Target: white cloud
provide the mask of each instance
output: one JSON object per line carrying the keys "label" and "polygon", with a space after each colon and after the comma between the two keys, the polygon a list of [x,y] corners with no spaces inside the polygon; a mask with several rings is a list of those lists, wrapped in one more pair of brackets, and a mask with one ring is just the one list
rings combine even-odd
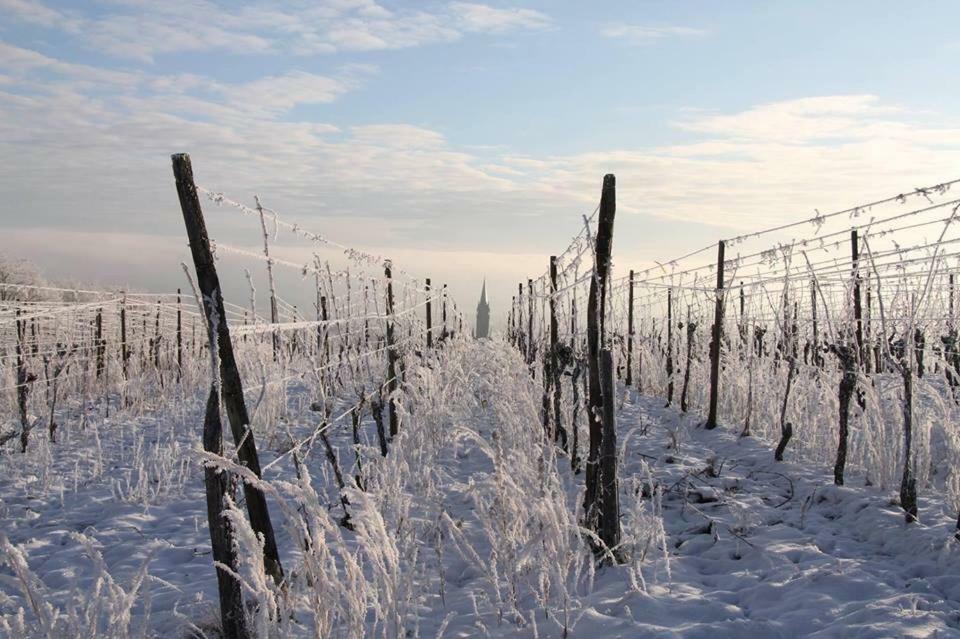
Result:
{"label": "white cloud", "polygon": [[[618,265],[631,265],[632,255],[668,257],[736,232],[805,217],[816,208],[827,211],[955,177],[960,158],[960,124],[929,113],[918,113],[869,95],[822,96],[764,104],[725,113],[686,112],[677,124],[692,141],[657,147],[614,147],[561,155],[532,155],[510,148],[460,146],[453,135],[410,123],[385,122],[354,126],[297,119],[293,107],[338,99],[373,69],[352,66],[328,76],[292,71],[241,84],[218,83],[196,75],[162,76],[146,72],[119,72],[66,62],[0,43],[0,157],[13,158],[0,177],[0,201],[19,215],[6,218],[7,227],[25,220],[67,233],[155,234],[168,239],[182,233],[169,167],[170,152],[190,151],[199,183],[246,201],[256,192],[288,218],[360,248],[377,245],[397,256],[419,251],[424,264],[439,270],[444,253],[461,250],[496,264],[497,273],[529,273],[529,265],[557,250],[580,226],[580,215],[595,207],[603,174],[613,171],[618,177]],[[210,231],[221,241],[249,242],[256,229],[235,216],[211,207]],[[76,252],[106,255],[92,239],[63,248],[76,264]],[[125,252],[122,241],[110,246],[121,268],[143,242]]]}
{"label": "white cloud", "polygon": [[898,107],[881,104],[879,97],[871,95],[841,95],[806,98],[760,105],[739,113],[730,115],[701,115],[679,123],[681,127],[689,130],[721,136],[771,141],[796,142],[827,138],[843,138],[872,137],[883,132],[875,131],[878,124],[885,126],[893,123],[883,121],[902,112]]}
{"label": "white cloud", "polygon": [[551,25],[551,20],[547,15],[535,10],[519,8],[497,8],[482,4],[463,2],[452,2],[450,8],[466,31],[499,33],[519,29],[541,29]]}
{"label": "white cloud", "polygon": [[639,45],[646,45],[670,38],[687,38],[705,36],[707,31],[702,29],[682,26],[654,26],[619,24],[611,24],[601,29],[601,35],[607,38],[621,40],[630,44]]}
{"label": "white cloud", "polygon": [[128,0],[112,3],[106,12],[95,17],[58,11],[38,2],[22,0],[0,0],[0,15],[7,14],[10,18],[59,30],[80,38],[86,46],[115,56],[151,62],[157,55],[217,50],[241,54],[258,54],[287,52],[300,55],[324,54],[339,51],[391,50],[456,40],[469,32],[502,32],[525,29],[537,29],[549,24],[549,18],[538,11],[514,8],[496,8],[481,4],[458,2],[431,11],[417,10],[390,11],[372,0],[328,0],[318,3],[272,7],[253,4],[240,6],[208,0],[167,0],[163,3]]}

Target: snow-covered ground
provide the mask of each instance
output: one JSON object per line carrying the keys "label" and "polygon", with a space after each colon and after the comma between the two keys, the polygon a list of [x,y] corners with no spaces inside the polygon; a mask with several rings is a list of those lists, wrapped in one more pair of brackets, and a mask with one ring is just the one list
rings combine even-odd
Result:
{"label": "snow-covered ground", "polygon": [[[401,431],[386,459],[379,455],[372,419],[363,419],[362,470],[366,491],[348,490],[352,532],[334,524],[343,514],[330,468],[319,444],[303,454],[312,485],[297,481],[289,454],[265,472],[284,565],[291,582],[282,622],[259,627],[278,636],[392,636],[655,637],[960,637],[960,550],[953,539],[954,515],[942,502],[922,500],[920,524],[907,525],[891,494],[871,487],[851,468],[846,487],[834,487],[829,469],[794,460],[775,463],[770,442],[736,436],[737,427],[706,431],[660,399],[623,394],[618,416],[625,565],[596,570],[577,524],[584,476],[571,473],[569,459],[544,438],[538,415],[541,392],[518,355],[502,342],[457,342],[409,373]],[[216,583],[210,552],[200,460],[201,397],[188,394],[138,417],[107,418],[91,408],[85,430],[73,419],[56,445],[37,437],[26,456],[8,445],[0,455],[0,633],[44,635],[44,624],[104,635],[182,637],[192,632],[217,636]],[[317,424],[306,385],[288,391],[284,426],[298,442]],[[346,475],[356,475],[349,422],[331,434]],[[291,442],[259,435],[265,465],[289,449]],[[315,562],[307,559],[299,535],[311,536],[313,543]],[[250,568],[251,600],[265,596]]]}

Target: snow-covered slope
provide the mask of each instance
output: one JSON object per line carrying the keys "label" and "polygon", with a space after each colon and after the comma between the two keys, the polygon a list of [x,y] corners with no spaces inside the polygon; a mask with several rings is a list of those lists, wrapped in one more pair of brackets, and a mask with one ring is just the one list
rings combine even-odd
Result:
{"label": "snow-covered slope", "polygon": [[[289,453],[265,473],[284,564],[290,581],[279,623],[254,614],[255,629],[277,636],[329,636],[711,637],[960,637],[960,563],[951,514],[942,503],[922,502],[922,524],[907,525],[892,499],[850,471],[846,488],[834,487],[828,470],[796,460],[775,463],[769,442],[737,438],[732,428],[708,432],[658,399],[622,394],[617,420],[622,457],[620,483],[626,565],[596,570],[578,525],[583,476],[571,473],[569,458],[544,437],[538,414],[542,393],[517,354],[500,342],[450,343],[437,357],[409,370],[401,432],[387,458],[380,457],[370,417],[363,421],[362,470],[356,468],[349,424],[330,434],[346,476],[362,475],[365,491],[347,490],[352,531],[336,525],[345,513],[321,446],[300,449],[308,476],[298,482]],[[184,637],[190,629],[216,637],[216,581],[210,555],[199,450],[202,398],[170,394],[170,405],[144,416],[108,418],[91,411],[86,430],[69,424],[59,444],[37,441],[25,456],[7,447],[0,456],[0,615],[0,634]],[[261,453],[266,464],[309,435],[317,422],[306,386],[288,391],[285,424],[293,438],[285,443],[261,438]],[[266,600],[271,586],[257,577],[255,561],[245,568],[249,601]]]}

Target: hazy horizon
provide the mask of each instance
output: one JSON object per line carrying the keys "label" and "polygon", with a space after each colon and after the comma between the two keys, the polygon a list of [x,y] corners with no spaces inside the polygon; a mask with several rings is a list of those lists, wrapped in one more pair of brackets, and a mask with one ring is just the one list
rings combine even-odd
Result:
{"label": "hazy horizon", "polygon": [[[920,14],[893,3],[745,3],[710,12],[705,3],[618,2],[599,13],[573,3],[378,3],[362,0],[274,7],[201,1],[74,3],[0,0],[0,148],[7,161],[0,184],[4,207],[0,252],[35,262],[51,278],[166,292],[184,284],[178,264],[188,256],[170,168],[170,153],[190,152],[199,184],[252,206],[255,193],[282,217],[345,245],[387,256],[412,275],[448,283],[452,295],[471,311],[486,276],[494,325],[501,325],[517,282],[545,271],[548,257],[577,232],[597,202],[604,173],[618,175],[617,269],[648,266],[733,234],[956,178],[960,156],[957,93],[947,82],[960,41],[948,26],[957,6],[938,2]],[[257,221],[205,202],[212,238],[255,252],[261,246]],[[225,255],[236,277],[226,284],[228,296],[244,296],[243,265],[264,281],[256,262]],[[279,234],[274,254],[297,262],[316,248]],[[296,277],[290,274],[280,294],[296,302]]]}

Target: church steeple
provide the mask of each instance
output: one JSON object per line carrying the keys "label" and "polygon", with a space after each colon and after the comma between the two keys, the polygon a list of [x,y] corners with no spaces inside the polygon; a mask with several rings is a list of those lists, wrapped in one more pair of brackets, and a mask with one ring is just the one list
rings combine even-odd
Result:
{"label": "church steeple", "polygon": [[489,319],[490,315],[489,306],[486,295],[485,279],[484,277],[480,300],[477,307],[476,329],[475,338],[489,338]]}

